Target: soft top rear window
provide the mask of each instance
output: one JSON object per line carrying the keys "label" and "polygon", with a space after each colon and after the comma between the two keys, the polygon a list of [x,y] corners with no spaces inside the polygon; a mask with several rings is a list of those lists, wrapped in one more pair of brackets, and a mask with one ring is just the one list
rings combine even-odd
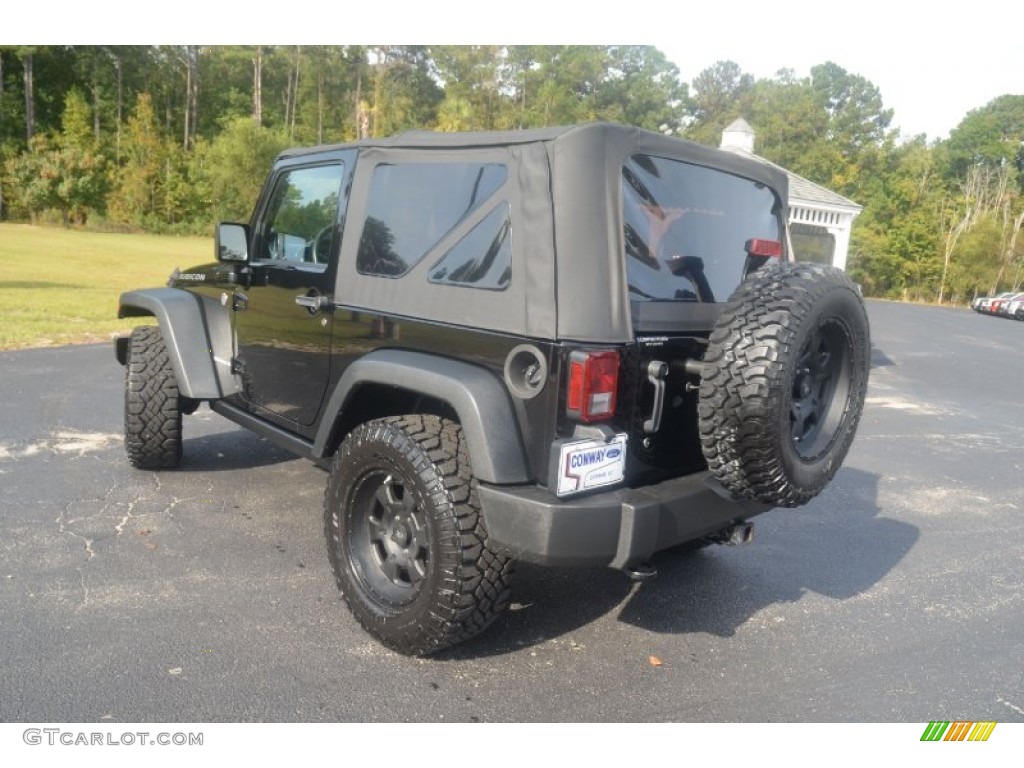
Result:
{"label": "soft top rear window", "polygon": [[724,302],[742,280],[747,263],[746,242],[752,238],[780,240],[780,203],[773,191],[764,184],[717,170],[666,158],[636,154],[623,167],[623,203],[627,270],[630,298],[635,301],[682,301],[707,303]]}

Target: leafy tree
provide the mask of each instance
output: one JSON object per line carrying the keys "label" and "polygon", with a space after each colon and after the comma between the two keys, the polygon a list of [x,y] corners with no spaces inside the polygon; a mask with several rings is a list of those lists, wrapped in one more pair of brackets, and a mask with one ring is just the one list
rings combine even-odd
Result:
{"label": "leafy tree", "polygon": [[[520,128],[540,127],[599,119],[600,106],[597,102],[598,95],[608,76],[611,49],[594,46],[536,46],[511,46],[501,49],[501,61],[497,69],[497,89],[504,98],[506,113],[501,127]],[[622,70],[617,76],[624,77],[626,73]]]}
{"label": "leafy tree", "polygon": [[353,119],[355,100],[360,68],[363,63],[362,49],[346,49],[334,46],[311,46],[304,49],[306,57],[305,76],[302,82],[302,91],[294,140],[298,143],[318,144],[350,140],[356,138],[356,127]]}
{"label": "leafy tree", "polygon": [[62,128],[61,139],[64,146],[84,149],[93,147],[97,142],[92,125],[92,109],[80,91],[76,89],[69,92],[65,98],[65,106],[62,121]]}
{"label": "leafy tree", "polygon": [[[941,225],[946,234],[944,253],[944,273],[937,292],[937,299],[940,303],[945,298],[948,274],[956,274],[957,263],[968,260],[976,264],[984,264],[990,257],[998,265],[991,284],[993,292],[1003,282],[1017,257],[1015,249],[1019,231],[1024,221],[1020,196],[1012,184],[1013,171],[1008,164],[992,165],[978,163],[969,167],[965,179],[958,183],[958,191],[949,197],[944,205]],[[988,258],[972,251],[971,245],[979,240],[983,243]],[[984,233],[998,232],[998,237],[983,237]]]}
{"label": "leafy tree", "polygon": [[23,89],[25,108],[24,112],[25,118],[25,132],[26,140],[31,141],[35,134],[36,128],[36,103],[34,85],[34,63],[35,47],[28,46],[22,48],[20,52],[22,63],[24,90]]}
{"label": "leafy tree", "polygon": [[255,204],[264,181],[274,159],[290,142],[283,129],[272,129],[259,126],[251,117],[239,117],[227,121],[221,133],[211,142],[200,141],[191,163],[189,176],[200,199],[201,218],[196,223],[207,232],[214,222],[222,220],[247,221]]}
{"label": "leafy tree", "polygon": [[1000,283],[1001,251],[1001,226],[996,218],[986,217],[965,234],[957,244],[956,257],[951,261],[943,287],[945,295],[941,298],[948,298],[953,301],[964,300],[968,301],[975,296],[988,293],[995,293],[1011,287],[1008,283]]}
{"label": "leafy tree", "polygon": [[951,133],[941,150],[946,166],[946,174],[948,179],[965,178],[970,167],[979,164],[991,166],[1008,165],[1013,168],[1018,190],[1024,192],[1024,95],[1003,95],[985,106],[969,113]]}
{"label": "leafy tree", "polygon": [[94,133],[93,112],[82,93],[76,89],[69,92],[65,100],[65,107],[62,122],[63,130],[59,140],[59,181],[57,194],[66,224],[70,221],[84,225],[90,212],[103,210],[108,187],[107,160]]}
{"label": "leafy tree", "polygon": [[813,91],[827,114],[829,125],[826,138],[838,144],[842,152],[852,154],[869,145],[878,145],[884,141],[893,115],[892,110],[884,108],[881,93],[875,85],[861,76],[850,73],[832,61],[811,68],[811,83]]}
{"label": "leafy tree", "polygon": [[717,146],[723,129],[742,114],[743,107],[755,84],[753,76],[742,71],[737,63],[730,61],[719,61],[701,72],[692,83],[692,106],[694,122],[685,131],[686,137],[705,144]]}
{"label": "leafy tree", "polygon": [[0,144],[14,145],[15,137],[23,139],[23,112],[24,104],[18,93],[18,79],[15,73],[18,63],[15,51],[12,46],[0,46]]}
{"label": "leafy tree", "polygon": [[[445,117],[447,130],[491,130],[506,127],[510,124],[509,101],[503,90],[503,50],[496,46],[435,46],[429,51],[437,76],[444,88],[444,100],[439,106],[439,110]],[[461,116],[461,120],[455,121],[456,115]]]}
{"label": "leafy tree", "polygon": [[884,166],[884,156],[894,144],[894,135],[888,128],[892,118],[892,110],[885,108],[878,88],[861,76],[852,74],[830,61],[811,69],[811,86],[816,98],[827,116],[827,127],[817,154],[821,165],[810,178],[850,197],[856,198],[864,193],[864,183]]}
{"label": "leafy tree", "polygon": [[91,52],[92,65],[89,69],[91,82],[87,87],[92,96],[94,131],[97,124],[100,130],[98,137],[115,163],[119,163],[122,134],[128,109],[125,105],[134,103],[138,93],[146,90],[146,84],[151,75],[153,63],[153,49],[143,46],[107,46],[95,47],[83,47]]}
{"label": "leafy tree", "polygon": [[412,46],[381,46],[371,49],[375,62],[370,69],[369,97],[371,101],[367,114],[372,118],[369,135],[380,137],[392,135],[409,129],[426,127],[434,123],[443,98],[442,90],[431,75],[431,62],[425,48]]}
{"label": "leafy tree", "polygon": [[57,173],[52,166],[52,157],[55,149],[46,135],[38,135],[29,140],[29,149],[6,161],[4,171],[8,188],[14,193],[9,195],[8,205],[14,213],[29,217],[33,222],[41,214],[59,204],[56,194],[56,183]]}
{"label": "leafy tree", "polygon": [[470,130],[474,124],[473,109],[467,98],[451,95],[444,98],[437,110],[436,127],[442,132],[453,132]]}
{"label": "leafy tree", "polygon": [[99,151],[91,130],[89,106],[80,92],[72,91],[67,95],[64,117],[65,132],[56,138],[41,134],[33,137],[29,144],[29,150],[6,164],[7,174],[16,192],[15,205],[24,209],[33,219],[48,210],[59,210],[65,227],[72,223],[85,224],[90,212],[101,209],[106,188],[106,160]]}
{"label": "leafy tree", "polygon": [[851,260],[850,272],[868,294],[898,298],[930,298],[940,283],[943,266],[942,252],[943,244],[939,222],[948,191],[936,166],[934,155],[922,136],[883,153],[883,164],[871,171],[869,183],[863,184],[860,202],[865,206],[853,233],[854,256]]}
{"label": "leafy tree", "polygon": [[184,127],[182,147],[187,150],[193,146],[198,128],[200,77],[199,67],[200,47],[192,45],[178,46],[177,57],[184,71],[185,84],[184,97]]}
{"label": "leafy tree", "polygon": [[773,79],[758,80],[742,100],[744,117],[756,130],[756,153],[800,175],[813,180],[831,178],[830,154],[824,136],[827,130],[828,118],[815,98],[808,81],[796,79],[791,71],[782,71]]}
{"label": "leafy tree", "polygon": [[26,139],[38,133],[45,133],[59,130],[65,95],[77,84],[73,67],[74,53],[72,49],[59,46],[16,46],[15,50],[21,63],[21,95],[24,106],[24,135]]}
{"label": "leafy tree", "polygon": [[688,87],[679,80],[678,68],[668,60],[662,52],[651,46],[613,46],[607,53],[606,71],[596,97],[598,114],[603,118],[656,131],[676,134],[681,127],[689,102]]}
{"label": "leafy tree", "polygon": [[123,77],[120,71],[123,46],[78,46],[68,50],[71,60],[71,67],[75,80],[74,88],[86,95],[89,104],[91,129],[95,140],[101,140],[104,129],[116,128],[121,115],[118,97],[123,92]]}
{"label": "leafy tree", "polygon": [[147,92],[138,95],[134,114],[129,118],[122,147],[123,164],[117,175],[115,188],[108,200],[108,210],[112,218],[116,221],[128,224],[153,223],[159,219],[164,206],[160,198],[165,179],[166,144],[160,134],[152,100]]}
{"label": "leafy tree", "polygon": [[233,118],[253,116],[254,60],[258,53],[259,46],[212,46],[200,48],[198,57],[200,80],[204,85],[201,95],[202,107],[198,115],[198,137],[212,138],[218,134],[223,124]]}
{"label": "leafy tree", "polygon": [[870,295],[963,301],[975,293],[1018,285],[1024,272],[1024,95],[1005,95],[966,115],[947,141],[928,145],[923,137],[897,144],[880,90],[864,78],[827,61],[800,79],[787,69],[757,81],[732,61],[715,62],[687,85],[661,51],[647,46],[489,46],[0,46],[0,216],[37,218],[58,210],[65,223],[81,222],[106,208],[111,220],[138,228],[208,231],[212,219],[246,219],[274,155],[284,146],[390,135],[412,128],[455,130],[525,128],[601,119],[618,121],[718,145],[723,128],[741,115],[756,129],[758,154],[864,205],[854,229],[849,269]]}

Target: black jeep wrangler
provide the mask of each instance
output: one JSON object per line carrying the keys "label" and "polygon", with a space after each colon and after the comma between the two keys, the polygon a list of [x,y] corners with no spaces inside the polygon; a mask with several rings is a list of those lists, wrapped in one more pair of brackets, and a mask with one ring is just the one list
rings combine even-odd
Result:
{"label": "black jeep wrangler", "polygon": [[623,126],[592,124],[521,132],[449,134],[427,132],[284,152],[276,161],[250,222],[217,226],[216,263],[173,274],[167,287],[124,293],[118,316],[154,316],[159,321],[117,341],[117,359],[126,367],[124,444],[134,467],[160,469],[176,467],[182,454],[182,418],[201,404],[329,470],[324,510],[328,553],[344,600],[365,630],[401,653],[426,654],[474,636],[492,623],[508,603],[511,563],[516,559],[549,564],[603,564],[643,578],[652,553],[687,542],[747,540],[751,518],[775,506],[799,506],[818,494],[836,473],[854,437],[867,386],[870,344],[866,312],[855,285],[839,270],[791,261],[786,224],[787,179],[775,166],[750,158]]}

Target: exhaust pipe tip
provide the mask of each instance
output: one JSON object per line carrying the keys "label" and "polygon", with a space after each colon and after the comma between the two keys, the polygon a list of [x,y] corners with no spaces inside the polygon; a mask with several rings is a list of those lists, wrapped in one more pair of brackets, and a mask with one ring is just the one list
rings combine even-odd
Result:
{"label": "exhaust pipe tip", "polygon": [[752,523],[741,523],[731,527],[725,532],[726,544],[732,546],[744,544],[749,544],[753,541],[754,533],[754,528]]}
{"label": "exhaust pipe tip", "polygon": [[635,582],[642,582],[651,580],[657,576],[657,569],[653,567],[650,562],[644,562],[629,564],[622,569],[629,579]]}
{"label": "exhaust pipe tip", "polygon": [[754,535],[754,527],[752,523],[746,522],[740,522],[723,529],[716,534],[707,538],[715,543],[733,546],[749,544],[753,541]]}

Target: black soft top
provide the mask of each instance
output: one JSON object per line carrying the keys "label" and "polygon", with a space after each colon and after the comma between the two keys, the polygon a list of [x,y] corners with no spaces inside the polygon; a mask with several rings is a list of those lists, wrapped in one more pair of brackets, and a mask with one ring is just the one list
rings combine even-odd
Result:
{"label": "black soft top", "polygon": [[[782,170],[755,157],[725,151],[632,127],[608,123],[587,124],[516,131],[449,133],[415,130],[390,137],[284,151],[278,160],[291,162],[348,149],[359,149],[350,202],[336,296],[340,303],[394,314],[426,318],[540,338],[615,343],[632,340],[633,332],[624,261],[621,178],[623,165],[632,154],[653,155],[704,166],[762,183],[775,192],[782,221],[786,221],[787,179]],[[512,205],[513,277],[507,291],[491,292],[429,283],[422,273],[433,259],[428,258],[398,281],[357,274],[354,264],[373,169],[380,164],[457,161],[462,157],[508,165],[510,178],[498,196]]]}

